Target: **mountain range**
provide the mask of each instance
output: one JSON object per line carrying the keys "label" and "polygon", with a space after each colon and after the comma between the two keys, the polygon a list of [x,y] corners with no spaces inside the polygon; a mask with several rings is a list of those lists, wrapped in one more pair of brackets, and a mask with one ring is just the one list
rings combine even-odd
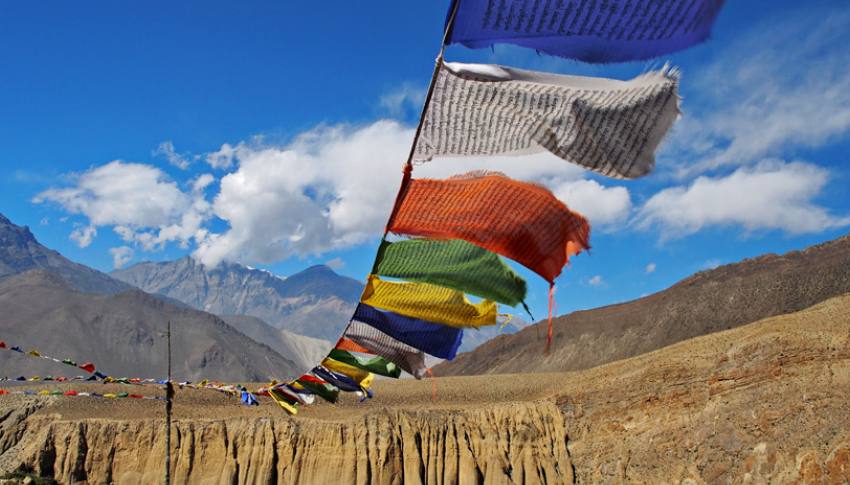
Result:
{"label": "mountain range", "polygon": [[[189,379],[203,377],[224,380],[263,380],[293,376],[305,367],[297,352],[293,357],[285,357],[268,345],[257,342],[213,314],[197,310],[166,296],[149,294],[91,268],[75,263],[39,243],[27,227],[18,226],[0,214],[0,309],[0,339],[28,350],[36,349],[50,355],[79,361],[92,360],[106,374],[161,378],[164,374],[165,346],[161,337],[167,321],[172,321],[175,377]],[[75,371],[40,359],[27,358],[11,352],[0,352],[0,374],[10,376],[30,373],[59,375]],[[287,350],[300,344],[284,345],[285,333],[272,342],[279,349]]]}
{"label": "mountain range", "polygon": [[325,265],[317,265],[285,278],[238,264],[224,262],[213,268],[208,268],[188,256],[175,261],[161,262],[144,262],[112,273],[112,277],[150,293],[159,294],[178,300],[195,308],[219,315],[244,315],[256,317],[275,327],[297,334],[329,341],[336,341],[349,320],[363,289],[363,284],[353,279],[341,276]]}
{"label": "mountain range", "polygon": [[763,318],[799,311],[832,297],[850,292],[850,234],[832,241],[782,255],[770,254],[698,273],[677,283],[668,289],[637,300],[586,311],[579,311],[554,319],[554,342],[549,356],[543,353],[546,335],[546,322],[540,322],[512,335],[498,336],[470,352],[461,354],[453,361],[440,364],[434,368],[435,375],[446,375],[567,371],[581,370],[645,353],[691,338],[740,326]]}

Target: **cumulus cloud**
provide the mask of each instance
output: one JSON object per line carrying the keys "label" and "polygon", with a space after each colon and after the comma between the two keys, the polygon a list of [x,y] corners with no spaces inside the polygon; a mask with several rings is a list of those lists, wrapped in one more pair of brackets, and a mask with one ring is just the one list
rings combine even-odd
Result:
{"label": "cumulus cloud", "polygon": [[[184,248],[193,248],[193,255],[209,267],[225,260],[249,263],[273,263],[291,256],[313,255],[354,245],[381,234],[394,200],[414,129],[393,120],[381,120],[365,126],[322,126],[302,134],[284,146],[265,145],[260,138],[234,145],[226,144],[205,158],[213,168],[229,170],[219,178],[209,173],[201,173],[181,186],[155,166],[115,161],[74,176],[69,187],[52,188],[36,196],[35,202],[55,202],[71,213],[87,216],[92,238],[99,226],[110,226],[125,243],[149,252],[162,249],[166,243],[175,242]],[[416,176],[442,178],[472,170],[486,169],[502,172],[511,177],[539,183],[549,187],[572,208],[587,215],[593,223],[608,224],[622,221],[633,207],[626,187],[607,187],[595,181],[582,179],[586,172],[548,153],[521,157],[472,157],[436,160],[416,166]],[[214,217],[226,224],[224,230],[211,230]],[[86,233],[79,229],[75,240],[86,241]]]}
{"label": "cumulus cloud", "polygon": [[233,149],[233,158],[238,161],[237,169],[221,178],[219,191],[212,203],[213,214],[230,224],[228,230],[208,236],[196,249],[195,256],[205,264],[212,266],[223,260],[238,260],[265,263],[275,262],[291,255],[315,254],[357,243],[380,232],[386,219],[400,179],[401,168],[413,131],[393,121],[380,121],[361,128],[343,126],[321,127],[303,134],[286,147],[250,146],[243,143]]}
{"label": "cumulus cloud", "polygon": [[155,156],[160,156],[166,159],[170,164],[183,170],[187,170],[192,162],[189,159],[189,155],[181,154],[177,153],[172,141],[166,141],[161,143],[152,153]]}
{"label": "cumulus cloud", "polygon": [[32,200],[36,203],[54,202],[70,213],[83,215],[88,218],[90,228],[75,230],[71,237],[79,243],[89,243],[96,233],[97,226],[113,226],[115,231],[127,242],[138,242],[147,250],[159,248],[168,241],[178,241],[186,247],[190,238],[206,236],[200,225],[208,218],[209,204],[201,195],[185,193],[159,169],[151,165],[114,161],[74,176],[71,187],[49,189],[39,194]]}
{"label": "cumulus cloud", "polygon": [[131,261],[134,256],[134,250],[127,246],[121,246],[119,247],[114,247],[109,249],[109,252],[113,259],[114,268],[119,269],[126,265],[127,263]]}
{"label": "cumulus cloud", "polygon": [[205,160],[213,169],[228,169],[233,165],[236,154],[236,148],[225,142],[217,151],[206,154]]}
{"label": "cumulus cloud", "polygon": [[650,274],[655,272],[657,268],[656,263],[652,262],[648,264],[647,265],[645,269],[646,274]]}
{"label": "cumulus cloud", "polygon": [[812,9],[768,20],[740,37],[720,53],[715,61],[689,78],[685,115],[676,128],[663,158],[671,159],[679,177],[688,177],[725,166],[754,164],[766,157],[781,156],[788,149],[819,146],[848,131],[850,125],[850,49],[845,48],[850,41],[850,8],[836,5],[825,9]]}
{"label": "cumulus cloud", "polygon": [[600,225],[607,226],[624,221],[631,212],[632,204],[629,192],[625,187],[606,187],[594,180],[586,179],[579,179],[564,182],[557,185],[553,190],[554,194],[570,208],[584,215],[592,225]]}
{"label": "cumulus cloud", "polygon": [[426,88],[411,83],[404,83],[396,89],[381,96],[379,103],[382,108],[389,114],[394,117],[398,117],[403,115],[409,110],[418,112],[423,105],[426,94]]}
{"label": "cumulus cloud", "polygon": [[97,233],[96,227],[90,225],[75,228],[71,233],[69,237],[81,248],[88,247],[93,241]]}
{"label": "cumulus cloud", "polygon": [[718,177],[701,176],[688,186],[677,186],[665,189],[652,196],[638,212],[635,223],[638,228],[646,230],[653,228],[659,229],[663,239],[675,238],[692,234],[706,227],[715,226],[739,225],[749,231],[777,229],[790,234],[814,233],[828,229],[850,225],[850,217],[835,216],[813,201],[828,181],[828,170],[807,163],[795,162],[765,161],[753,167],[743,167],[728,176]]}
{"label": "cumulus cloud", "polygon": [[[304,133],[287,146],[267,146],[242,143],[233,148],[233,161],[238,164],[235,170],[222,177],[219,191],[212,203],[213,214],[230,225],[226,231],[208,234],[193,254],[206,265],[213,266],[223,260],[269,263],[294,255],[302,256],[350,246],[378,235],[383,229],[397,191],[403,164],[413,135],[413,129],[392,120],[382,120],[362,127],[324,126]],[[596,182],[580,180],[584,171],[551,155],[536,155],[525,157],[503,157],[440,159],[416,166],[415,172],[417,177],[443,177],[483,168],[503,172],[512,177],[538,182],[551,187],[559,187],[567,202],[602,222],[621,220],[631,207],[628,191],[622,187],[607,188]]]}

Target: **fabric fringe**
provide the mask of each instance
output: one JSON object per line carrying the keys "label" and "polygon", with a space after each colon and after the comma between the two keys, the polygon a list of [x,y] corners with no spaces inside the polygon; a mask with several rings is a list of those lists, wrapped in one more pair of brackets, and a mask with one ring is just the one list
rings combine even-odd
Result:
{"label": "fabric fringe", "polygon": [[554,283],[550,283],[548,298],[548,316],[547,339],[546,345],[544,350],[544,354],[548,356],[550,353],[551,345],[553,338],[553,315],[555,302],[554,299],[555,287]]}

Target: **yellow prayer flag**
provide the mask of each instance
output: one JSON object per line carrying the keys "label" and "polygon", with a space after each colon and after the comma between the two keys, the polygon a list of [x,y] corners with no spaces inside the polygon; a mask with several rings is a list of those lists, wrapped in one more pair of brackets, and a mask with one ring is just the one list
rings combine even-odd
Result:
{"label": "yellow prayer flag", "polygon": [[398,282],[385,281],[374,275],[370,275],[361,301],[371,306],[410,317],[455,327],[478,327],[496,324],[497,306],[494,301],[484,300],[476,304],[470,302],[462,292],[456,290],[426,283]]}
{"label": "yellow prayer flag", "polygon": [[291,415],[296,415],[298,411],[296,406],[289,403],[280,395],[274,390],[269,390],[268,394],[279,406]]}
{"label": "yellow prayer flag", "polygon": [[[370,377],[372,374],[368,371],[350,365],[327,357],[321,363],[321,365],[332,371],[340,373],[350,377],[361,385],[361,387],[368,388],[371,381]],[[367,380],[368,378],[368,383],[364,384]]]}

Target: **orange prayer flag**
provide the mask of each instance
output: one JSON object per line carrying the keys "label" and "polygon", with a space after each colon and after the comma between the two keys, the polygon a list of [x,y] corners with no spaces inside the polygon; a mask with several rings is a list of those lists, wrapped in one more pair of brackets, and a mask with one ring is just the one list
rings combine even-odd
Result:
{"label": "orange prayer flag", "polygon": [[589,248],[590,225],[584,217],[570,210],[548,190],[538,185],[517,181],[497,173],[472,173],[444,180],[428,179],[409,179],[387,229],[393,233],[442,239],[462,239],[512,259],[533,270],[552,284],[570,257]]}

